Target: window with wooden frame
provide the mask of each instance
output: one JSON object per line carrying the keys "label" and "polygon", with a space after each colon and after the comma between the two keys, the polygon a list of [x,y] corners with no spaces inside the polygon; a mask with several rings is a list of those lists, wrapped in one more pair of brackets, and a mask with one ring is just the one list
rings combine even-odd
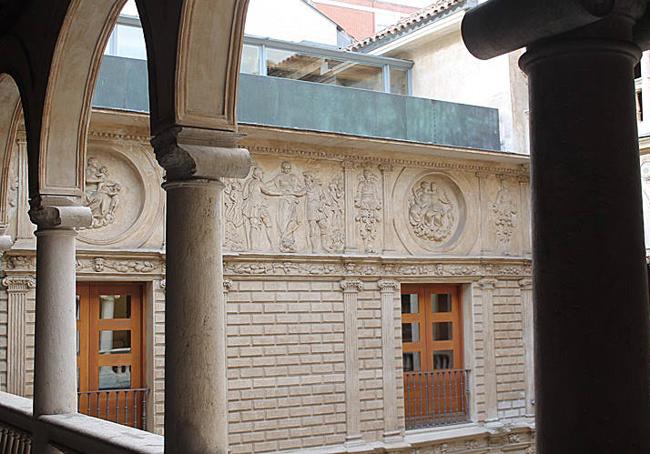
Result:
{"label": "window with wooden frame", "polygon": [[467,421],[469,416],[468,407],[468,371],[463,369],[463,336],[462,313],[459,287],[454,285],[425,285],[403,284],[401,299],[404,384],[406,425],[408,429]]}
{"label": "window with wooden frame", "polygon": [[148,392],[145,388],[144,371],[143,286],[139,284],[106,284],[78,283],[76,308],[77,314],[77,368],[79,400],[79,412],[138,428],[146,428],[146,400]]}

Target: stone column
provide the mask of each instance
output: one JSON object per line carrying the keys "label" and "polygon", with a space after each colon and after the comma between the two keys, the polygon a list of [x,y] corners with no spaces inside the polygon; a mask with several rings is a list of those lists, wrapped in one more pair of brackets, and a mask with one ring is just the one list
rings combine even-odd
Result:
{"label": "stone column", "polygon": [[351,161],[343,161],[342,165],[344,174],[345,200],[345,252],[348,253],[357,251],[357,234],[355,216],[355,208],[354,201],[356,189],[355,187],[354,174],[355,163]]}
{"label": "stone column", "polygon": [[223,185],[219,178],[227,177],[244,178],[250,169],[250,157],[247,151],[236,147],[237,136],[219,132],[175,127],[158,136],[152,141],[158,161],[166,169],[167,181],[163,186],[167,193],[166,304],[165,329],[165,453],[220,454],[228,452],[226,349],[225,340],[225,312],[222,255],[223,223],[221,211]]}
{"label": "stone column", "polygon": [[[68,414],[77,412],[76,319],[75,303],[76,295],[76,271],[75,248],[76,228],[89,226],[92,219],[90,208],[69,206],[67,207],[43,207],[30,210],[30,217],[38,227],[36,234],[36,316],[35,339],[34,389],[33,412],[35,418],[46,415]],[[34,452],[43,453],[58,452],[47,445],[47,432],[36,424],[34,436]]]}
{"label": "stone column", "polygon": [[535,392],[534,373],[535,369],[534,352],[534,319],[532,295],[532,279],[527,278],[519,281],[521,292],[522,318],[523,320],[523,332],[525,356],[525,371],[524,369],[526,388],[526,417],[535,417]]}
{"label": "stone column", "polygon": [[650,125],[650,50],[643,53],[641,60],[642,95],[643,129],[648,132],[648,125]]}
{"label": "stone column", "polygon": [[345,339],[345,371],[346,393],[346,424],[347,428],[346,445],[351,446],[359,445],[363,443],[360,425],[360,405],[359,359],[358,336],[358,293],[363,290],[363,283],[359,280],[344,280],[340,284],[344,294],[344,311],[345,317],[344,321]]}
{"label": "stone column", "polygon": [[394,170],[392,165],[383,163],[379,167],[382,176],[383,200],[382,207],[383,205],[383,250],[384,254],[395,250],[393,233],[394,229],[393,222],[393,217],[391,195],[391,180],[390,176]]}
{"label": "stone column", "polygon": [[391,280],[380,280],[378,284],[381,296],[382,342],[383,375],[384,423],[384,442],[389,444],[403,442],[403,434],[399,422],[396,367],[396,337],[395,314],[395,295],[400,289],[399,282]]}
{"label": "stone column", "polygon": [[35,288],[35,280],[29,276],[8,276],[1,283],[6,287],[8,296],[7,309],[8,313],[7,328],[7,392],[13,394],[21,396],[25,396],[26,352],[26,300],[27,294],[30,290]]}
{"label": "stone column", "polygon": [[631,19],[622,15],[571,34],[530,45],[520,64],[529,77],[531,108],[534,289],[536,346],[536,377],[538,448],[540,454],[572,454],[580,452],[615,452],[637,454],[650,452],[649,327],[648,285],[645,265],[638,140],[635,110],[633,69],[640,56],[639,48],[625,40],[631,33]]}
{"label": "stone column", "polygon": [[479,282],[481,291],[483,318],[483,353],[484,375],[484,385],[486,417],[486,422],[491,423],[498,421],[498,399],[497,390],[496,367],[495,341],[494,330],[494,309],[493,296],[497,281],[494,279],[484,279]]}

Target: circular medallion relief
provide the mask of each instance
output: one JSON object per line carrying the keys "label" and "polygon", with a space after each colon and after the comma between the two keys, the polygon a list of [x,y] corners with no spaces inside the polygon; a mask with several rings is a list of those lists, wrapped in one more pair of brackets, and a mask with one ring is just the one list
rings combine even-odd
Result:
{"label": "circular medallion relief", "polygon": [[90,152],[87,161],[85,174],[86,184],[84,204],[92,210],[92,226],[80,232],[80,240],[87,243],[99,245],[113,244],[122,240],[128,235],[142,214],[144,206],[145,189],[141,175],[133,162],[125,155],[113,149],[104,149],[99,153]]}
{"label": "circular medallion relief", "polygon": [[407,222],[410,233],[418,244],[426,249],[430,249],[449,244],[457,239],[460,234],[465,217],[465,203],[459,188],[449,177],[441,174],[429,174],[418,179],[410,188],[407,200]]}

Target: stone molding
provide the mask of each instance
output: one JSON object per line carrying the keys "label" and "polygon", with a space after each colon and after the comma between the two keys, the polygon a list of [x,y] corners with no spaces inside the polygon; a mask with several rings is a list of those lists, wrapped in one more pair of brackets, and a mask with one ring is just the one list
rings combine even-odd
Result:
{"label": "stone molding", "polygon": [[168,181],[179,181],[192,179],[217,180],[224,177],[243,178],[248,175],[251,164],[251,159],[248,150],[236,147],[237,142],[241,136],[233,133],[175,126],[156,136],[152,141],[156,157],[160,165],[166,170]]}
{"label": "stone molding", "polygon": [[474,173],[483,172],[487,175],[501,174],[514,177],[528,177],[529,172],[526,166],[501,167],[478,164],[476,161],[458,162],[459,160],[446,159],[424,160],[400,159],[390,159],[359,155],[349,155],[342,152],[334,152],[284,147],[274,147],[251,144],[248,149],[253,153],[277,156],[281,155],[302,157],[306,159],[313,159],[339,161],[350,168],[357,168],[372,164],[388,166],[400,166],[431,169],[465,171]]}

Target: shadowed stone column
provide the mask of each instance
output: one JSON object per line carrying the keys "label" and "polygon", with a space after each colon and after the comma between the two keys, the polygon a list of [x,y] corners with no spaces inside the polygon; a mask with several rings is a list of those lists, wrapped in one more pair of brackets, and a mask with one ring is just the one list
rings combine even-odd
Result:
{"label": "shadowed stone column", "polygon": [[[77,233],[76,228],[90,226],[92,218],[90,208],[71,206],[68,207],[48,207],[30,210],[30,218],[38,227],[36,234],[37,257],[36,266],[36,316],[35,339],[34,390],[33,412],[35,417],[75,413],[77,409],[76,322],[75,304],[76,294],[75,240]],[[34,452],[42,453],[59,452],[47,446],[47,433],[36,424],[34,438]]]}
{"label": "shadowed stone column", "polygon": [[633,69],[642,53],[633,40],[648,3],[643,0],[550,0],[531,2],[492,0],[466,15],[462,29],[466,45],[475,56],[489,58],[522,47],[528,48],[519,65],[528,74],[530,103],[532,215],[533,221],[533,292],[535,316],[535,372],[537,451],[542,454],[609,453],[644,454],[650,452],[649,325],[648,287],[645,266],[638,143]]}
{"label": "shadowed stone column", "polygon": [[227,397],[225,310],[222,257],[223,228],[222,215],[222,177],[246,177],[250,167],[250,157],[247,151],[236,147],[238,137],[230,133],[182,128],[178,127],[159,135],[152,141],[159,162],[167,172],[167,181],[163,186],[167,193],[166,302],[165,333],[165,452],[189,454],[224,454],[228,452]]}

